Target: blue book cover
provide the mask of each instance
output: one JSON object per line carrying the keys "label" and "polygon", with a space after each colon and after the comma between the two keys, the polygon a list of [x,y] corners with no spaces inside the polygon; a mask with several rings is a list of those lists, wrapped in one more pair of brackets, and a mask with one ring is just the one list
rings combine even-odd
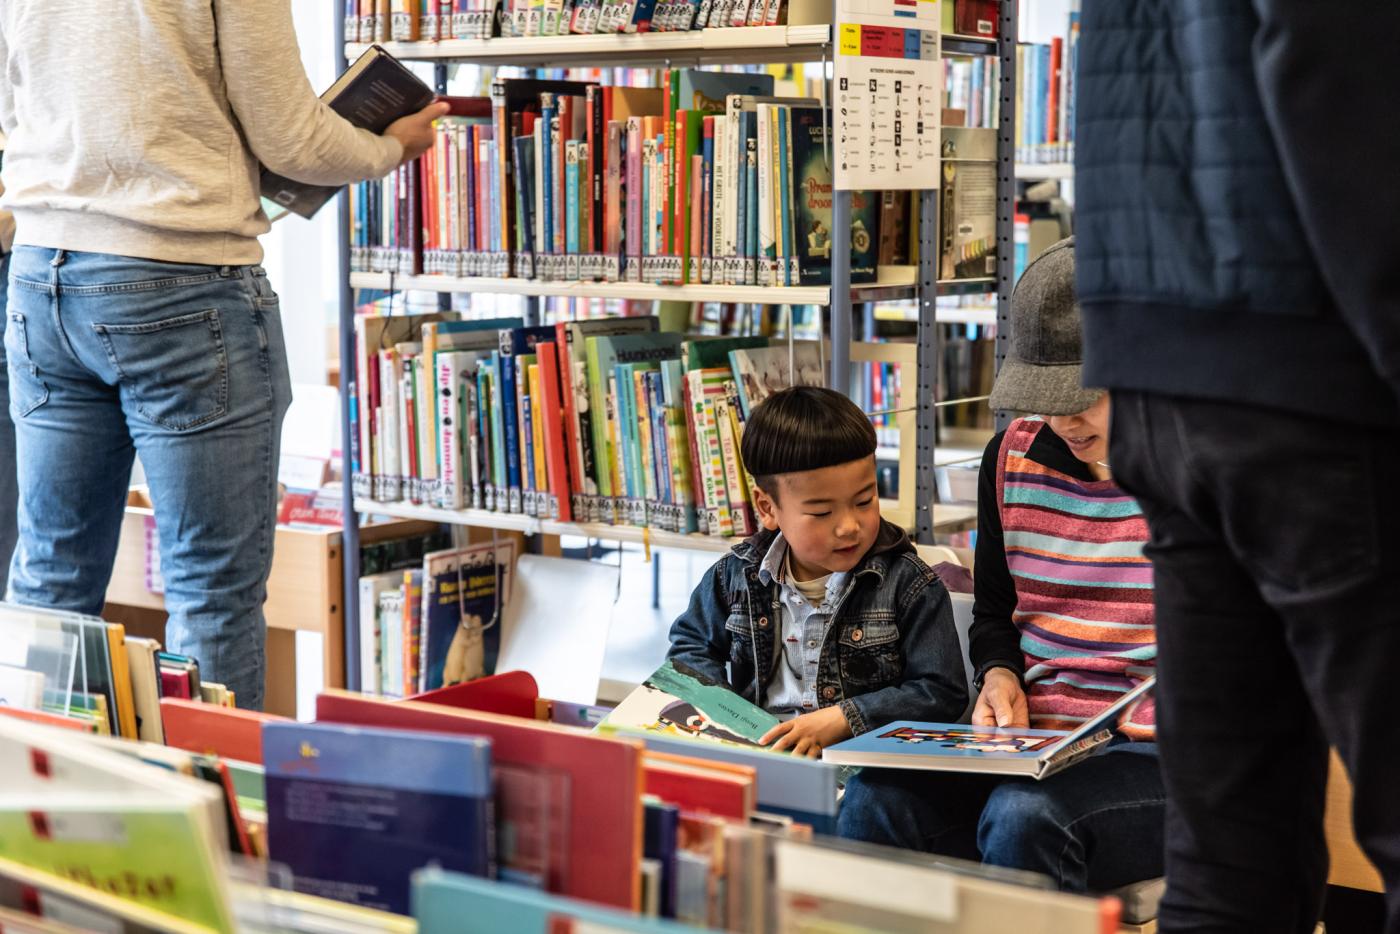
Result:
{"label": "blue book cover", "polygon": [[792,187],[789,144],[790,134],[790,107],[778,106],[775,110],[774,133],[777,138],[779,169],[777,180],[780,229],[776,232],[782,243],[780,253],[783,258],[778,275],[784,285],[795,285],[789,274],[793,240],[792,231]]}
{"label": "blue book cover", "polygon": [[280,722],[263,725],[269,857],[290,867],[296,891],[401,914],[410,913],[410,876],[415,870],[431,865],[487,878],[493,875],[492,783],[490,742],[482,738],[322,724]]}
{"label": "blue book cover", "polygon": [[675,918],[675,897],[676,857],[679,844],[680,808],[659,801],[645,800],[644,805],[644,829],[643,858],[656,860],[661,866],[660,892],[659,903],[661,917]]}
{"label": "blue book cover", "polygon": [[[669,507],[676,502],[672,485],[673,471],[667,439],[667,422],[662,393],[662,373],[658,370],[648,373],[645,380],[652,441],[654,473],[659,502]],[[668,365],[676,361],[663,361]]]}
{"label": "blue book cover", "polygon": [[706,258],[713,257],[713,176],[715,149],[713,135],[702,136],[702,156],[703,160],[702,181],[702,192],[703,218],[698,220],[706,221],[702,234],[701,255]]}
{"label": "blue book cover", "polygon": [[1093,718],[1072,731],[983,727],[957,724],[905,721],[892,722],[823,750],[823,762],[846,766],[879,767],[1025,776],[1038,779],[1051,775],[1094,753],[1109,741],[1121,721],[1130,717],[1137,704],[1154,686],[1155,678],[1148,678],[1128,691]]}
{"label": "blue book cover", "polygon": [[611,384],[616,406],[619,438],[622,446],[621,459],[624,488],[623,494],[628,500],[639,498],[636,459],[637,444],[636,436],[635,395],[633,389],[632,366],[628,364],[618,364],[613,369]]}
{"label": "blue book cover", "polygon": [[436,869],[427,869],[414,874],[413,882],[413,916],[418,922],[420,934],[555,934],[561,920],[576,920],[603,930],[628,934],[695,934],[695,928],[667,920],[643,917],[634,913],[602,907],[520,886],[514,886]]}
{"label": "blue book cover", "polygon": [[[747,114],[740,111],[737,137],[733,144],[735,155],[737,159],[736,175],[737,189],[732,195],[736,212],[736,229],[734,257],[741,259],[747,256],[747,160],[745,138],[747,119]],[[731,272],[734,277],[733,284],[743,284],[742,273],[740,268]]]}
{"label": "blue book cover", "polygon": [[[668,736],[643,730],[615,729],[616,734],[639,740],[649,749],[659,752],[695,757],[753,767],[757,776],[756,798],[759,810],[788,815],[801,822],[812,824],[815,833],[834,834],[836,824],[838,779],[842,771],[833,764],[757,748],[751,749],[735,745]],[[609,733],[605,726],[600,732]]]}
{"label": "blue book cover", "polygon": [[746,284],[754,284],[756,280],[756,268],[759,254],[758,219],[759,214],[756,115],[746,124],[746,133],[750,134],[745,138],[746,156],[745,172],[747,177],[747,229],[746,236],[747,256],[745,264]]}
{"label": "blue book cover", "polygon": [[494,484],[494,507],[496,511],[508,511],[509,481],[506,454],[507,446],[504,431],[505,418],[500,377],[501,359],[498,354],[493,354],[491,362],[480,364],[486,372],[491,424],[491,453]]}
{"label": "blue book cover", "polygon": [[[493,546],[490,542],[427,554],[423,558],[422,626],[424,689],[430,691],[494,672],[499,649],[500,621],[504,611],[502,595],[509,594],[515,549],[513,540],[504,540]],[[472,658],[471,638],[479,627],[482,631],[482,658],[479,668]]]}
{"label": "blue book cover", "polygon": [[578,229],[579,225],[579,141],[571,140],[566,143],[565,158],[565,189],[566,207],[565,226],[566,252],[572,254],[579,253]]}

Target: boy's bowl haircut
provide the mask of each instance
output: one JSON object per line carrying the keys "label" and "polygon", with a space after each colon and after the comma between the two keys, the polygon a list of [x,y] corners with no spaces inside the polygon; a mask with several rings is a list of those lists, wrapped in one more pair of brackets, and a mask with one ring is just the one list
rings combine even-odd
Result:
{"label": "boy's bowl haircut", "polygon": [[752,410],[744,431],[740,448],[743,464],[757,486],[770,496],[776,496],[775,480],[778,476],[840,465],[874,456],[876,448],[876,435],[869,417],[845,395],[827,388],[799,386],[777,392]]}

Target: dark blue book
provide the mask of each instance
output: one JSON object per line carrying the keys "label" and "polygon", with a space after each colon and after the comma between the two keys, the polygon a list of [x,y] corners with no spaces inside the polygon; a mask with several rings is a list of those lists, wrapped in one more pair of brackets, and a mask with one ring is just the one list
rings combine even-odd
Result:
{"label": "dark blue book", "polygon": [[270,858],[291,868],[296,891],[401,914],[410,912],[410,877],[415,870],[431,865],[488,878],[494,876],[490,743],[487,739],[431,733],[278,721],[264,725],[263,744]]}
{"label": "dark blue book", "polygon": [[532,136],[516,136],[512,142],[515,151],[512,166],[515,178],[517,249],[530,254],[534,250],[535,201],[534,192],[534,149]]}
{"label": "dark blue book", "polygon": [[675,884],[680,814],[679,808],[659,801],[644,801],[644,833],[643,858],[656,860],[661,866],[661,873],[659,906],[661,917],[675,918]]}

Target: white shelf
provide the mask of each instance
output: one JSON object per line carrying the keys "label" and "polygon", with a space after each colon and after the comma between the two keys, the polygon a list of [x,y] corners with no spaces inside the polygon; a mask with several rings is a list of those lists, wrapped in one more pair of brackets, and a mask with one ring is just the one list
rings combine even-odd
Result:
{"label": "white shelf", "polygon": [[1017,162],[1014,167],[1017,179],[1030,181],[1051,180],[1073,180],[1075,173],[1073,163],[1050,163],[1042,164]]}
{"label": "white shelf", "polygon": [[[360,513],[520,532],[529,535],[567,535],[610,541],[641,544],[648,536],[652,548],[679,549],[721,554],[727,552],[741,539],[650,530],[635,527],[592,523],[573,523],[542,519],[524,515],[472,509],[450,510],[402,502],[386,503],[356,498],[355,510]],[[959,505],[935,504],[935,528],[959,528],[976,519],[976,508]],[[893,507],[893,503],[882,501],[882,507]]]}
{"label": "white shelf", "polygon": [[[398,59],[417,61],[445,61],[549,67],[577,64],[596,67],[654,63],[691,64],[756,64],[819,61],[830,34],[829,23],[801,25],[725,28],[637,34],[606,34],[516,38],[502,37],[471,40],[444,40],[436,42],[389,42],[379,43]],[[945,35],[942,42],[946,54],[993,54],[996,48],[995,40],[967,36]],[[352,43],[345,46],[345,55],[351,61],[366,50],[366,44]]]}
{"label": "white shelf", "polygon": [[[552,67],[569,64],[612,65],[671,62],[677,64],[721,64],[819,60],[830,33],[828,24],[746,27],[635,34],[574,35],[524,38],[497,37],[488,39],[406,43],[389,41],[380,45],[399,59],[421,61],[448,61]],[[352,61],[368,47],[361,44],[346,44],[345,55]]]}
{"label": "white shelf", "polygon": [[[826,305],[830,303],[830,288],[825,286],[777,287],[773,286],[673,285],[631,282],[548,282],[535,279],[396,275],[392,277],[392,288],[397,291],[409,290],[581,298],[744,303]],[[880,282],[852,287],[853,301],[868,302],[913,297],[915,267],[895,267],[884,271]],[[391,289],[391,276],[384,273],[353,273],[350,278],[352,288],[386,290]]]}

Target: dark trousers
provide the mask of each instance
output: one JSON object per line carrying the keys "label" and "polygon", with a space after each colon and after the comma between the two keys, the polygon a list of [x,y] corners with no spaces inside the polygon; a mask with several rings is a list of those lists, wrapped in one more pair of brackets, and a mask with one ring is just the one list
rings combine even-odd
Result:
{"label": "dark trousers", "polygon": [[1392,495],[1400,463],[1400,432],[1348,428],[1336,421],[1221,403],[1115,391],[1109,458],[1116,481],[1139,499],[1150,526],[1158,637],[1157,733],[1167,794],[1167,890],[1159,919],[1161,932],[1311,932],[1320,910],[1328,864],[1322,825],[1328,744],[1338,747],[1355,783],[1354,818],[1358,840],[1384,876],[1389,894],[1387,931],[1400,931],[1400,632],[1395,586],[1400,582],[1400,499]]}

